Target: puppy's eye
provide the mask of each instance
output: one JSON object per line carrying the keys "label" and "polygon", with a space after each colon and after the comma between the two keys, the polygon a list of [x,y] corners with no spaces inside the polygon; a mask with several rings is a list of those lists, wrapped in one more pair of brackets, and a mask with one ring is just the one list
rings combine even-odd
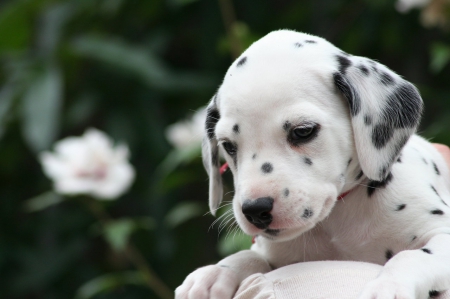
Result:
{"label": "puppy's eye", "polygon": [[230,142],[223,142],[222,145],[226,152],[231,156],[232,156],[236,155],[237,149],[236,145]]}
{"label": "puppy's eye", "polygon": [[319,125],[314,123],[310,123],[312,124],[306,124],[295,127],[290,130],[288,138],[291,143],[295,145],[301,143],[309,141],[315,137],[317,136]]}

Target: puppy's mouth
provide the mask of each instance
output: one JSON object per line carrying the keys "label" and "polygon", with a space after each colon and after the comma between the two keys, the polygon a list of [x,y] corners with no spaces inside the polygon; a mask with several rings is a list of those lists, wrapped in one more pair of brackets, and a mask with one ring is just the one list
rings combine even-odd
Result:
{"label": "puppy's mouth", "polygon": [[282,230],[278,229],[268,229],[270,228],[266,229],[265,228],[264,233],[265,233],[269,235],[275,237],[273,236],[277,236],[280,232]]}

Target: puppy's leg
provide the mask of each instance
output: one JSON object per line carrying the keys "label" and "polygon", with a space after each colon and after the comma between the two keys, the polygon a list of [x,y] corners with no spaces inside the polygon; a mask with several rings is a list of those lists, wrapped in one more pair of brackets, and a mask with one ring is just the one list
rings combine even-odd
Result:
{"label": "puppy's leg", "polygon": [[230,256],[222,260],[217,264],[200,268],[188,275],[182,285],[175,290],[175,295],[176,299],[231,299],[234,295],[240,283],[247,277],[255,273],[264,273],[269,272],[271,268],[266,260],[253,250],[244,250]]}
{"label": "puppy's leg", "polygon": [[424,299],[429,297],[429,292],[446,290],[450,288],[450,234],[441,234],[433,237],[430,240],[423,248],[415,250],[407,250],[399,253],[386,263],[382,271],[378,277],[367,285],[358,299]]}

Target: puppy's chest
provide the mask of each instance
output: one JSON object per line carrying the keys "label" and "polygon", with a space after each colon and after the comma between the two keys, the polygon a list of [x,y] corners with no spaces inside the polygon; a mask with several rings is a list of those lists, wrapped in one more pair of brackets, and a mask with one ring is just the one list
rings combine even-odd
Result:
{"label": "puppy's chest", "polygon": [[338,201],[327,219],[323,222],[323,226],[330,239],[330,244],[338,253],[340,259],[365,261],[383,264],[396,254],[402,250],[419,248],[425,244],[432,235],[450,230],[450,196],[447,185],[447,169],[439,155],[433,152],[422,139],[413,139],[403,151],[400,157],[393,167],[387,181],[376,184],[368,180],[363,183],[342,201]]}

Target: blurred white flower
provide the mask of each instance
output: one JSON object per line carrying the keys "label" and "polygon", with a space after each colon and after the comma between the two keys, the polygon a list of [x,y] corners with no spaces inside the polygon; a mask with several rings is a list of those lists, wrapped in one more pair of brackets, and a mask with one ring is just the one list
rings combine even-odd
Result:
{"label": "blurred white flower", "polygon": [[449,19],[450,0],[397,0],[396,7],[399,12],[405,13],[414,8],[418,8],[422,9],[420,18],[423,26],[428,27],[439,26],[443,28],[448,29]]}
{"label": "blurred white flower", "polygon": [[88,129],[83,136],[77,137],[68,137],[57,142],[54,147],[54,153],[46,152],[41,153],[39,157],[45,174],[54,181],[54,188],[56,192],[69,195],[82,194],[86,194],[91,195],[99,199],[111,200],[116,198],[124,193],[130,186],[134,178],[134,170],[128,161],[129,152],[127,146],[123,145],[118,145],[114,148],[110,138],[104,133],[95,129]]}
{"label": "blurred white flower", "polygon": [[422,8],[426,6],[430,1],[431,0],[398,0],[396,4],[396,9],[400,12],[404,13],[414,8]]}
{"label": "blurred white flower", "polygon": [[198,109],[190,119],[180,121],[176,123],[169,126],[166,130],[166,137],[169,142],[176,148],[182,148],[201,144],[204,128],[206,116],[206,109],[207,108],[203,107]]}

